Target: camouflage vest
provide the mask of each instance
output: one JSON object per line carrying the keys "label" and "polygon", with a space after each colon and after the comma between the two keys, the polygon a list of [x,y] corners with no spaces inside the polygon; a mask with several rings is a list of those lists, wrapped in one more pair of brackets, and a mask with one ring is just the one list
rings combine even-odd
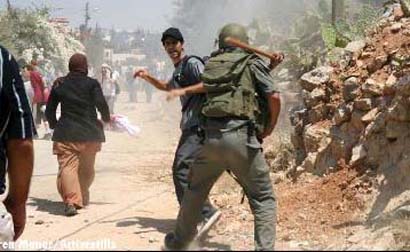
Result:
{"label": "camouflage vest", "polygon": [[235,51],[219,54],[210,58],[205,67],[204,73],[200,76],[207,91],[206,101],[202,109],[202,114],[206,117],[217,118],[228,117],[232,117],[251,120],[255,122],[258,130],[261,131],[269,118],[269,114],[266,98],[257,94],[254,84],[253,77],[250,66],[254,61],[258,59],[258,56],[242,51]]}

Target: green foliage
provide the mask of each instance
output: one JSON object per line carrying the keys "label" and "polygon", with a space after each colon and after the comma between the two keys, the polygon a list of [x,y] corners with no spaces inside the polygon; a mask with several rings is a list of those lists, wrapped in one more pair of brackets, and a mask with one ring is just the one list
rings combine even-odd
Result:
{"label": "green foliage", "polygon": [[313,47],[309,49],[303,47],[296,41],[286,41],[281,47],[285,53],[286,57],[286,61],[282,65],[282,67],[289,69],[291,75],[299,78],[302,74],[312,70],[323,61],[324,53],[321,47]]}
{"label": "green foliage", "polygon": [[304,73],[313,69],[324,60],[325,53],[324,48],[326,48],[326,43],[332,43],[330,36],[326,42],[322,37],[322,30],[326,29],[333,31],[329,27],[324,25],[321,21],[322,20],[321,16],[318,12],[308,11],[296,21],[292,27],[291,37],[281,43],[280,50],[284,52],[286,56],[286,61],[281,65],[290,70],[290,74],[298,78]]}
{"label": "green foliage", "polygon": [[[269,50],[280,50],[286,54],[286,62],[280,66],[290,65],[295,68],[288,70],[295,72],[295,76],[302,74],[305,69],[311,69],[325,60],[328,52],[336,47],[345,47],[350,41],[363,38],[367,29],[371,27],[381,12],[372,4],[377,0],[350,0],[339,6],[346,9],[338,10],[341,18],[333,27],[331,24],[332,8],[330,0],[254,0],[252,10],[254,14],[251,18],[248,26],[251,43]],[[185,46],[189,52],[198,53],[206,56],[212,49],[212,45],[220,27],[229,22],[245,19],[237,16],[249,16],[250,10],[242,13],[236,6],[240,6],[244,9],[248,8],[247,1],[239,0],[212,0],[208,1],[194,0],[174,0],[176,12],[170,21],[172,25],[181,29],[187,42]]]}
{"label": "green foliage", "polygon": [[337,38],[337,34],[336,30],[333,25],[326,23],[322,23],[321,26],[321,32],[323,40],[327,49],[333,49],[336,45]]}
{"label": "green foliage", "polygon": [[16,55],[17,50],[15,46],[13,37],[15,36],[13,30],[9,29],[11,26],[11,20],[6,16],[6,12],[1,12],[0,15],[0,40],[1,45],[5,47],[11,52]]}
{"label": "green foliage", "polygon": [[330,21],[330,8],[327,0],[320,0],[316,9],[312,11],[307,11],[293,24],[290,38],[283,42],[280,49],[288,56],[284,66],[289,68],[297,78],[305,72],[314,68],[328,57],[330,52],[337,47],[344,48],[350,42],[356,40],[363,39],[367,31],[372,28],[381,14],[380,10],[369,4],[361,5],[356,11],[353,9],[348,9],[347,13],[351,14],[349,19],[339,19],[333,26]]}
{"label": "green foliage", "polygon": [[14,32],[17,39],[14,42],[18,51],[18,54],[22,54],[25,49],[30,48],[42,48],[47,49],[44,56],[49,57],[57,52],[57,48],[54,46],[56,42],[53,37],[49,35],[50,31],[46,21],[48,18],[48,13],[44,11],[36,12],[31,11],[27,10],[17,10],[17,14],[15,18],[11,18]]}
{"label": "green foliage", "polygon": [[354,23],[352,23],[352,32],[355,36],[359,37],[363,37],[363,36],[369,29],[373,27],[373,26],[379,18],[382,13],[382,10],[374,7],[371,7],[373,6],[369,4],[367,5],[363,5],[362,7],[357,14],[356,18]]}
{"label": "green foliage", "polygon": [[322,23],[322,36],[328,50],[338,47],[344,48],[351,41],[363,39],[366,34],[373,26],[377,21],[381,14],[381,11],[367,4],[362,6],[356,13],[353,13],[352,18],[343,20],[343,19],[338,20],[334,26],[330,25],[327,23]]}
{"label": "green foliage", "polygon": [[26,62],[30,62],[31,59],[35,59],[39,57],[43,59],[51,61],[55,68],[61,71],[65,72],[67,69],[68,58],[75,52],[82,51],[83,46],[70,34],[61,32],[58,27],[48,22],[49,18],[49,8],[43,6],[42,8],[26,9],[14,9],[7,11],[0,12],[0,38],[1,44],[8,48],[14,54],[16,58],[24,58]]}

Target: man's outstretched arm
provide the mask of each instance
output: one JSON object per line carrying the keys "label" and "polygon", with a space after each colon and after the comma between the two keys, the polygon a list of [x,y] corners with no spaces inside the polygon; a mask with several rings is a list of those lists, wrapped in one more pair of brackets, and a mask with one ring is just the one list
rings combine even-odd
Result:
{"label": "man's outstretched arm", "polygon": [[146,69],[143,69],[136,71],[134,75],[134,78],[138,77],[143,79],[148,82],[154,86],[158,89],[163,91],[167,91],[171,89],[170,88],[167,82],[159,80],[151,75],[149,73]]}
{"label": "man's outstretched arm", "polygon": [[189,94],[195,94],[206,93],[206,90],[203,83],[201,81],[200,83],[189,86],[182,88],[172,89],[168,92],[166,100],[168,101],[178,97]]}

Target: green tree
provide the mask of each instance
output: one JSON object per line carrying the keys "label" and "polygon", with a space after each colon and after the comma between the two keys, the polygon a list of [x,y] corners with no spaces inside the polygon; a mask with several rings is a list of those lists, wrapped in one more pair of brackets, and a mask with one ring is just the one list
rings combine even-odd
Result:
{"label": "green tree", "polygon": [[9,15],[7,11],[3,11],[1,12],[0,13],[0,41],[1,45],[5,47],[14,54],[16,54],[17,50],[13,40],[14,34],[12,29],[10,29],[13,25]]}
{"label": "green tree", "polygon": [[27,62],[39,56],[51,62],[54,68],[63,72],[67,71],[67,65],[68,59],[74,52],[83,51],[83,47],[81,43],[74,38],[73,35],[67,32],[62,32],[58,26],[49,22],[49,13],[50,9],[46,7],[34,7],[36,8],[24,9],[11,8],[10,10],[0,12],[0,38],[1,44],[9,48],[17,59],[23,58]]}

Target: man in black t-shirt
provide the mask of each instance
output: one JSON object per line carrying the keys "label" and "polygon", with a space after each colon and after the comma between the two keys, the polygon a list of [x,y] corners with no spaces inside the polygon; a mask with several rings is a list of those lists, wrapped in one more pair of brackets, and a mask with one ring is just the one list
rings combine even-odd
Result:
{"label": "man in black t-shirt", "polygon": [[[33,121],[30,107],[25,90],[24,84],[20,74],[18,65],[13,56],[4,48],[0,46],[0,194],[5,193],[5,174],[8,173],[9,188],[7,197],[3,203],[0,202],[0,243],[12,239],[16,240],[22,233],[25,227],[26,215],[26,203],[28,196],[33,167],[34,158],[32,137],[36,134]],[[14,231],[6,228],[9,225],[14,228]],[[11,215],[11,217],[4,211],[6,209]],[[14,225],[10,224],[12,218]]]}

